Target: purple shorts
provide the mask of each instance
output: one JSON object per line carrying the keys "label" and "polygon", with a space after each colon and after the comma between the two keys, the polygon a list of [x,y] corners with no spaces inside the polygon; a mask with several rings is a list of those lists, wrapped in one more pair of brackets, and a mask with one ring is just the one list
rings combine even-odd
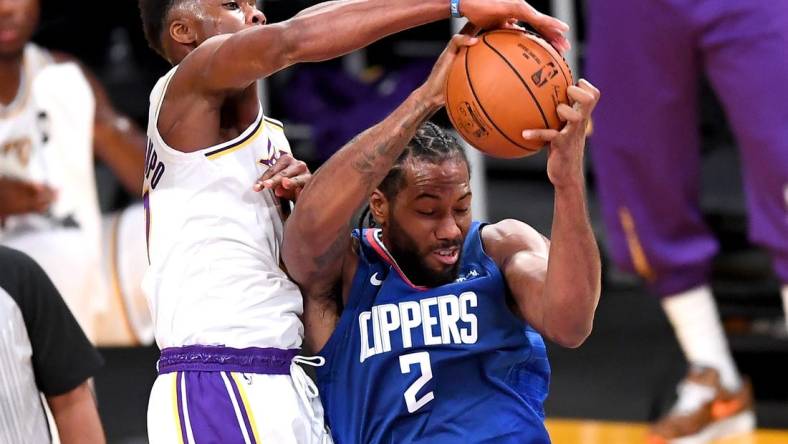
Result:
{"label": "purple shorts", "polygon": [[[266,437],[268,442],[279,439],[276,434],[281,421],[310,423],[310,419],[301,412],[290,378],[292,361],[299,351],[264,348],[237,349],[214,346],[187,346],[163,349],[158,364],[159,376],[152,391],[148,419],[149,438],[151,443],[168,442],[260,443]],[[292,430],[283,430],[283,436],[296,436]],[[261,408],[261,404],[280,410],[275,412]]]}
{"label": "purple shorts", "polygon": [[587,56],[587,76],[603,92],[594,114],[595,131],[591,139],[591,156],[598,181],[598,190],[608,234],[609,251],[619,267],[643,275],[657,294],[670,295],[708,282],[711,260],[718,250],[718,243],[704,222],[699,206],[701,158],[697,95],[700,74],[705,74],[723,106],[739,145],[751,241],[766,247],[772,254],[775,270],[782,281],[788,283],[788,2],[711,0],[595,0],[587,3],[589,16]]}

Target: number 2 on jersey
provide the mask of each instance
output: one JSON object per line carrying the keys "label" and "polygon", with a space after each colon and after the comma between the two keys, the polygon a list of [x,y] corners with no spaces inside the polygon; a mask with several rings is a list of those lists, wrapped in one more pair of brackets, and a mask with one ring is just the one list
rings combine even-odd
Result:
{"label": "number 2 on jersey", "polygon": [[416,379],[404,393],[405,402],[409,413],[413,413],[434,399],[434,392],[430,391],[417,400],[416,395],[433,377],[431,367],[429,353],[423,351],[400,356],[399,360],[402,373],[406,374],[410,373],[412,364],[418,364],[421,373],[420,377]]}

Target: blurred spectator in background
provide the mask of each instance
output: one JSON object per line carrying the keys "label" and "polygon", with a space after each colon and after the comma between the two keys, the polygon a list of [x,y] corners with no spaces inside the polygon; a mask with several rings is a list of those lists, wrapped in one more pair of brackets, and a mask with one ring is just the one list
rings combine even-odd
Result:
{"label": "blurred spectator in background", "polygon": [[50,432],[39,392],[43,394],[54,419],[61,444],[104,443],[104,435],[89,380],[102,365],[102,359],[87,339],[46,274],[28,255],[0,246],[0,372],[3,376],[0,388],[0,417],[3,425],[0,429],[0,443],[40,443],[51,442]]}
{"label": "blurred spectator in background", "polygon": [[387,72],[379,67],[367,70],[364,74],[367,78],[360,78],[346,71],[341,65],[333,64],[305,65],[297,67],[288,85],[287,100],[283,101],[283,111],[293,120],[310,124],[313,140],[320,141],[316,147],[318,160],[322,162],[326,160],[353,137],[382,120],[418,86],[428,77],[434,60],[424,58],[407,64],[401,68]]}
{"label": "blurred spectator in background", "polygon": [[129,193],[140,195],[144,161],[145,136],[129,119],[115,111],[104,90],[92,74],[70,56],[49,51],[29,42],[39,22],[39,0],[0,0],[0,243],[24,251],[34,257],[50,275],[89,337],[101,344],[151,343],[150,317],[139,287],[145,264],[142,206],[132,206],[116,218],[102,222],[97,197],[93,160],[95,154],[111,168]]}
{"label": "blurred spectator in background", "polygon": [[718,252],[718,243],[703,220],[699,205],[700,154],[698,78],[704,72],[721,100],[741,149],[750,239],[771,251],[777,275],[781,279],[783,304],[788,309],[788,120],[788,4],[780,2],[693,0],[587,1],[589,17],[588,75],[606,95],[597,108],[592,154],[612,257],[619,267],[640,274],[662,299],[662,304],[690,366],[687,378],[680,384],[678,402],[652,429],[653,442],[668,442],[681,437],[699,437],[699,442],[752,429],[754,422],[751,388],[739,375],[731,354],[709,283],[712,257]]}

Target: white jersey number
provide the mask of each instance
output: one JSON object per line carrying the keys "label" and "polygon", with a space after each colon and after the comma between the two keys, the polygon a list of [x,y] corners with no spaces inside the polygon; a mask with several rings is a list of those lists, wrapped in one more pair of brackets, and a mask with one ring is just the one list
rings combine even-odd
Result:
{"label": "white jersey number", "polygon": [[418,364],[420,368],[421,376],[404,392],[404,396],[409,413],[413,413],[434,399],[434,392],[430,391],[419,399],[415,399],[417,394],[433,377],[430,362],[430,357],[428,352],[418,352],[400,356],[399,360],[402,373],[406,374],[410,373],[410,367],[414,364]]}

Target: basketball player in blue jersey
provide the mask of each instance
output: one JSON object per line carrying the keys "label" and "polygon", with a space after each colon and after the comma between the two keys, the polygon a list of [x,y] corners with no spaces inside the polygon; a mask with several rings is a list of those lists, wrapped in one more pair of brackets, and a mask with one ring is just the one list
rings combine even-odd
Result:
{"label": "basketball player in blue jersey", "polygon": [[[468,162],[458,142],[434,125],[422,123],[443,105],[446,73],[460,47],[475,44],[477,39],[460,34],[453,39],[426,82],[385,120],[355,138],[325,163],[306,186],[286,226],[283,253],[285,265],[304,293],[306,339],[325,359],[325,365],[317,369],[318,383],[330,428],[336,443],[548,443],[542,403],[547,393],[549,366],[540,334],[565,347],[577,347],[589,336],[600,291],[600,258],[587,213],[583,170],[584,130],[600,92],[585,80],[567,90],[573,106],[559,105],[558,112],[567,125],[560,131],[540,130],[524,132],[524,138],[550,142],[547,171],[556,193],[551,242],[522,221],[508,220],[489,225],[472,220]],[[347,223],[367,201],[378,229],[351,230]]]}
{"label": "basketball player in blue jersey", "polygon": [[[449,17],[451,10],[482,26],[496,26],[517,18],[533,24],[560,47],[566,48],[564,23],[538,13],[521,0],[340,0],[318,4],[283,22],[269,25],[252,0],[140,0],[142,18],[149,44],[175,66],[152,89],[148,129],[147,165],[143,189],[149,266],[143,284],[154,320],[156,340],[162,351],[148,409],[149,438],[152,443],[194,442],[253,443],[313,443],[331,441],[324,428],[322,408],[313,385],[296,363],[302,340],[302,296],[281,268],[280,251],[285,211],[279,198],[292,198],[309,176],[303,164],[293,160],[281,123],[265,117],[258,99],[257,81],[295,63],[328,59],[353,51],[394,32]],[[264,179],[259,194],[251,189],[261,174]]]}

